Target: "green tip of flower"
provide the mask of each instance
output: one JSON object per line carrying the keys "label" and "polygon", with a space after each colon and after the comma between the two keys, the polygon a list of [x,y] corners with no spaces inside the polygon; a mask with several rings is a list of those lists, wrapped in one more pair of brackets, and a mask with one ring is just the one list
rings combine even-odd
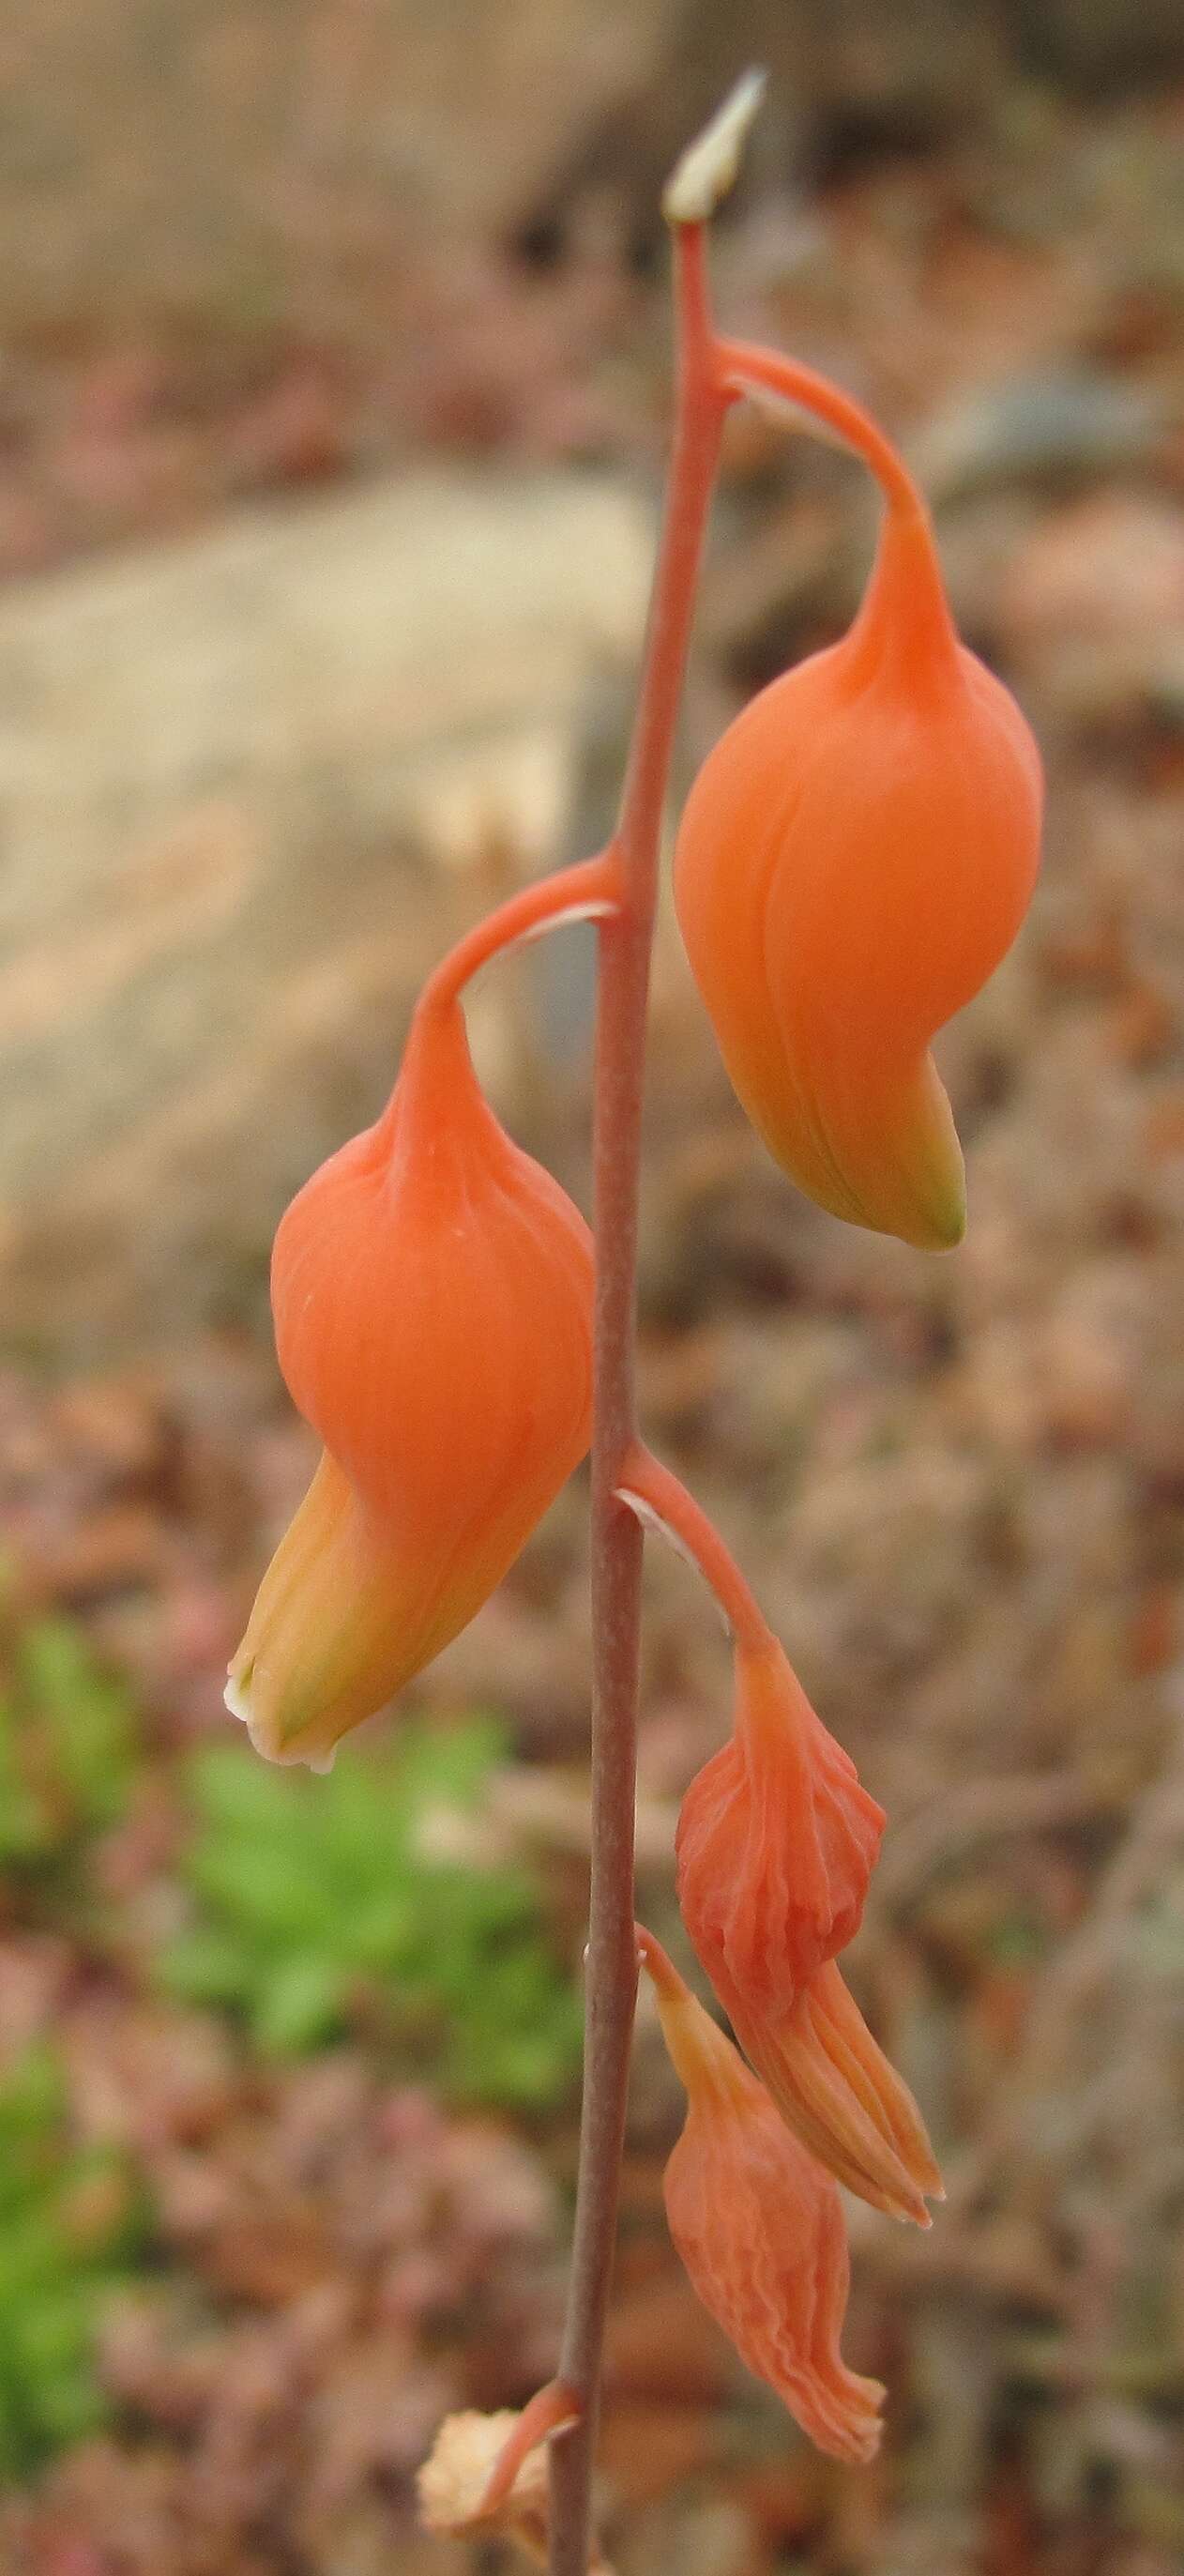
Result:
{"label": "green tip of flower", "polygon": [[935,1204],[926,1210],[926,1232],[917,1238],[919,1248],[939,1252],[951,1251],[957,1248],[964,1239],[966,1228],[966,1207],[964,1191],[959,1190],[957,1194]]}

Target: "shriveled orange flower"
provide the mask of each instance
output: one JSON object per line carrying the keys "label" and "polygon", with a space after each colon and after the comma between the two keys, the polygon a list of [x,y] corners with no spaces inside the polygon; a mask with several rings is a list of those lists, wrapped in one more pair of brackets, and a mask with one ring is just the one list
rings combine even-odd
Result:
{"label": "shriveled orange flower", "polygon": [[841,2459],[866,2463],[878,2447],[883,2388],[846,2368],[839,2347],[849,2288],[849,2256],[837,2185],[783,2125],[762,2086],[684,1984],[654,1937],[639,1929],[639,1949],[654,1984],[667,2047],[688,2094],[688,2120],[665,2169],[664,2198],[672,2237],[699,2298],[721,2326],[750,2370],[773,2388],[818,2448]]}
{"label": "shriveled orange flower", "polygon": [[884,1812],[860,1784],[855,1766],[818,1719],[778,1642],[770,1634],[763,1643],[737,1640],[732,1738],[694,1778],[684,1798],[677,1833],[680,1898],[694,1918],[693,1936],[702,1957],[720,1961],[738,1987],[766,2012],[789,2006],[820,1964],[845,1947],[858,1928],[885,1821]]}
{"label": "shriveled orange flower", "polygon": [[324,1442],[325,1456],[263,1582],[232,1670],[228,1701],[268,1757],[325,1764],[342,1734],[378,1708],[460,1631],[495,1587],[588,1445],[591,1413],[592,1251],[587,1225],[555,1181],[506,1137],[475,1082],[460,1007],[453,1001],[419,1009],[391,1101],[377,1124],[333,1155],[300,1192],[279,1226],[272,1263],[272,1296],[279,1362],[296,1405]]}
{"label": "shriveled orange flower", "polygon": [[734,1737],[700,1772],[686,1793],[677,1834],[679,1901],[690,1939],[742,2045],[783,2117],[810,2151],[856,2194],[894,2215],[929,2225],[924,2195],[940,2192],[940,2178],[917,2106],[872,2037],[833,1960],[857,1929],[884,1822],[883,1812],[862,1788],[852,1763],[818,1720],[779,1646],[771,1639],[737,1643]]}
{"label": "shriveled orange flower", "polygon": [[766,2013],[754,2005],[737,1983],[703,1956],[703,1963],[739,2040],[785,2122],[809,2150],[853,2193],[890,2215],[926,2228],[931,2224],[926,2197],[943,2197],[940,2173],[916,2101],[871,2034],[834,1960],[820,1967],[789,2008]]}
{"label": "shriveled orange flower", "polygon": [[933,1034],[980,989],[1011,943],[1030,898],[1038,862],[1042,792],[1039,753],[1009,692],[958,640],[944,597],[927,523],[918,504],[897,498],[886,515],[876,564],[861,610],[844,640],[783,674],[744,709],[711,752],[687,799],[675,855],[675,899],[685,945],[736,1092],[773,1155],[802,1189],[831,1213],[929,1249],[959,1241],[965,1224],[964,1168],[948,1100],[928,1051]]}

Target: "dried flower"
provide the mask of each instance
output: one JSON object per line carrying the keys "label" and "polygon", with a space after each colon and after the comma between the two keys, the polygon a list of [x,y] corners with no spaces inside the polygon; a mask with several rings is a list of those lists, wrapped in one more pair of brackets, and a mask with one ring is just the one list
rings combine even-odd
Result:
{"label": "dried flower", "polygon": [[[580,2409],[561,2385],[552,2382],[520,2413],[505,2409],[490,2416],[473,2411],[448,2416],[440,2426],[431,2454],[418,2472],[417,2487],[421,2522],[435,2536],[502,2537],[515,2541],[536,2564],[546,2562],[549,2527],[549,2486],[546,2440],[578,2421]],[[594,2544],[588,2561],[588,2576],[612,2576]]]}
{"label": "dried flower", "polygon": [[677,1834],[679,1898],[699,1954],[713,1975],[717,1960],[739,1989],[766,2013],[789,2005],[821,1964],[846,1946],[858,1928],[885,1820],[883,1811],[861,1786],[853,1763],[819,1721],[777,1641],[770,1636],[762,1643],[737,1640],[732,1738],[692,1781],[683,1803]]}
{"label": "dried flower", "polygon": [[675,901],[688,954],[737,1093],[774,1156],[803,1190],[836,1215],[930,1249],[958,1242],[965,1226],[963,1163],[948,1101],[927,1049],[935,1032],[978,991],[1014,939],[1037,869],[1041,805],[1040,759],[1022,714],[1002,684],[957,641],[921,508],[897,499],[888,511],[866,599],[845,639],[786,672],[745,708],[709,755],[684,809],[675,858]]}
{"label": "dried flower", "polygon": [[272,1295],[279,1362],[296,1405],[323,1440],[326,1454],[264,1580],[232,1669],[228,1700],[268,1757],[325,1764],[342,1734],[376,1710],[463,1627],[494,1588],[588,1445],[590,1427],[592,1258],[588,1229],[557,1183],[507,1138],[476,1085],[458,1004],[418,1012],[390,1104],[377,1124],[335,1154],[303,1188],[281,1222],[273,1254]]}
{"label": "dried flower", "polygon": [[837,2457],[866,2463],[878,2447],[883,2389],[848,2370],[838,2348],[849,2288],[849,2256],[837,2186],[783,2125],[762,2086],[684,1984],[653,1937],[639,1929],[639,1948],[654,1984],[666,2043],[688,2095],[688,2120],[666,2168],[664,2194],[671,2234],[696,2292],[750,2369],[772,2387],[817,2447]]}
{"label": "dried flower", "polygon": [[809,2150],[853,2193],[890,2215],[927,2228],[931,2222],[925,2196],[943,2198],[941,2178],[920,2112],[912,2095],[874,2040],[834,1961],[822,1965],[788,2010],[763,2012],[725,1972],[703,1956],[703,1963],[741,2044],[786,2123]]}
{"label": "dried flower", "polygon": [[940,2178],[916,2104],[873,2040],[833,1961],[857,1929],[884,1822],[883,1812],[861,1787],[853,1764],[820,1723],[775,1639],[737,1642],[734,1737],[690,1783],[677,1834],[679,1901],[694,1948],[747,2054],[784,2119],[811,2152],[849,2188],[886,2212],[929,2225],[924,2194],[940,2192]]}

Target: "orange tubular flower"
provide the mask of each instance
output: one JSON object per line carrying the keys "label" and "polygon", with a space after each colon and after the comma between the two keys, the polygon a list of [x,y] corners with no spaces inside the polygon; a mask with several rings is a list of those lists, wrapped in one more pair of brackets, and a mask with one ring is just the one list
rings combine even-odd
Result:
{"label": "orange tubular flower", "polygon": [[557,1183],[508,1139],[482,1096],[472,1069],[460,1006],[451,998],[420,1005],[392,1099],[377,1124],[333,1155],[302,1189],[280,1224],[272,1262],[272,1296],[279,1361],[295,1404],[321,1437],[326,1455],[264,1579],[231,1673],[228,1702],[270,1759],[326,1765],[341,1734],[374,1712],[461,1630],[492,1591],[589,1444],[593,1261],[588,1227]]}
{"label": "orange tubular flower", "polygon": [[699,1953],[740,2042],[788,2126],[850,2191],[888,2214],[927,2229],[931,2222],[925,2196],[943,2198],[940,2174],[915,2100],[874,2040],[834,1961],[821,1967],[788,2010],[767,2015],[752,2007],[743,1990]]}
{"label": "orange tubular flower", "polygon": [[820,1965],[847,1945],[857,1930],[885,1821],[884,1812],[861,1786],[853,1763],[819,1721],[778,1642],[768,1633],[763,1640],[737,1638],[733,1739],[706,1764],[685,1793],[676,1840],[680,1895],[694,1912],[696,1945],[722,1963],[733,1982],[765,2013],[789,2006]]}
{"label": "orange tubular flower", "polygon": [[807,1194],[835,1215],[933,1250],[957,1243],[965,1227],[964,1171],[949,1103],[928,1051],[933,1034],[980,989],[1010,945],[1026,909],[1037,869],[1041,810],[1040,757],[1020,711],[1002,684],[960,644],[945,601],[926,519],[897,466],[898,485],[885,520],[877,561],[861,610],[844,640],[785,673],[746,707],[708,756],[685,805],[675,856],[675,903],[688,955],[737,1093],[773,1156]]}
{"label": "orange tubular flower", "polygon": [[734,1738],[693,1780],[684,1800],[677,1835],[679,1901],[690,1939],[739,2039],[783,2117],[808,2149],[853,2192],[894,2215],[928,2226],[925,2195],[940,2192],[940,2178],[917,2107],[870,2034],[833,1960],[858,1927],[884,1821],[883,1812],[861,1787],[851,1762],[820,1723],[774,1638],[738,1641]]}
{"label": "orange tubular flower", "polygon": [[849,2288],[849,2260],[841,2205],[835,2183],[782,2125],[765,2091],[681,1980],[653,1937],[639,1929],[639,1949],[654,1984],[666,2043],[688,2095],[688,2120],[666,2168],[664,2194],[671,2235],[697,2294],[750,2369],[772,2387],[816,2446],[833,2456],[863,2464],[877,2451],[883,2388],[847,2370],[838,2348]]}

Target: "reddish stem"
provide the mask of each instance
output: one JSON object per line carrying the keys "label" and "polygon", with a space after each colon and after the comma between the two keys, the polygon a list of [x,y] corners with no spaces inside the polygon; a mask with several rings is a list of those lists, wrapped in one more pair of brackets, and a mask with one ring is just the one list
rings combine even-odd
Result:
{"label": "reddish stem", "polygon": [[508,2498],[522,2466],[532,2450],[577,2419],[579,2411],[571,2392],[559,2379],[548,2383],[530,2399],[500,2452],[480,2502],[475,2519],[491,2518]]}
{"label": "reddish stem", "polygon": [[924,513],[924,504],[899,455],[884,434],[854,400],[808,366],[762,346],[721,338],[717,345],[717,360],[725,387],[731,395],[742,390],[761,389],[814,417],[864,460],[881,485],[890,504],[901,510]]}
{"label": "reddish stem", "polygon": [[551,2576],[586,2576],[589,2561],[590,2493],[604,2333],[615,2235],[637,1970],[634,1930],[634,1818],[642,1531],[617,1491],[635,1432],[635,1302],[643,1060],[659,855],[672,748],[705,529],[728,394],[720,379],[709,309],[703,229],[696,224],[675,230],[679,362],[675,443],[634,734],[614,850],[622,872],[621,908],[602,928],[597,1030],[594,1149],[597,1274],[591,1557],[593,1688],[590,1924],[587,1958],[584,2090],[572,2270],[560,2375],[583,2409],[577,2428],[557,2439],[552,2452]]}
{"label": "reddish stem", "polygon": [[747,1581],[710,1519],[681,1480],[658,1460],[640,1440],[633,1441],[624,1461],[619,1494],[643,1517],[650,1516],[693,1561],[718,1603],[739,1645],[751,1653],[760,1653],[775,1643]]}
{"label": "reddish stem", "polygon": [[881,486],[888,506],[886,537],[899,556],[911,596],[910,622],[914,645],[923,630],[941,658],[956,641],[927,507],[896,449],[859,404],[808,366],[765,347],[720,337],[716,344],[716,361],[726,399],[758,389],[770,393],[830,431],[867,465]]}
{"label": "reddish stem", "polygon": [[612,850],[531,883],[494,910],[463,937],[434,970],[420,994],[418,1009],[433,1012],[449,1006],[479,969],[507,947],[578,919],[606,919],[619,901],[621,886],[620,868]]}

